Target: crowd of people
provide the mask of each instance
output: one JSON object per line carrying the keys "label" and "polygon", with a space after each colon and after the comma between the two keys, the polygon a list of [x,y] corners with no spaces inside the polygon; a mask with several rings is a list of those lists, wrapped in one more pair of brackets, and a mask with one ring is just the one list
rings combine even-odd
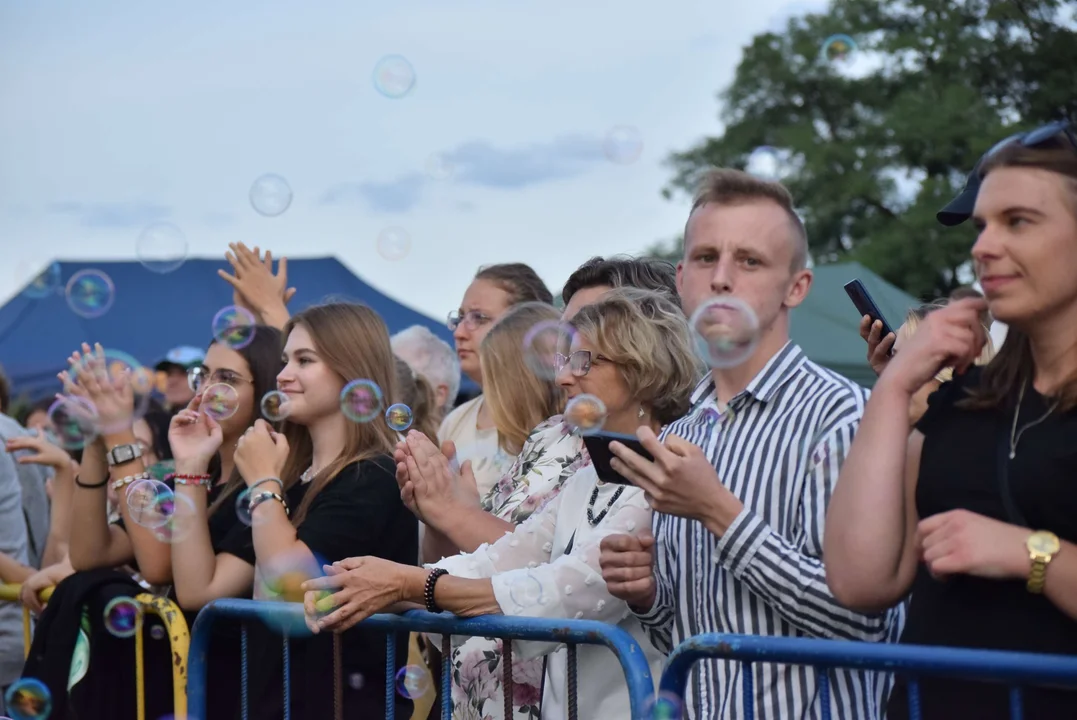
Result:
{"label": "crowd of people", "polygon": [[[970,259],[982,288],[912,309],[896,332],[883,336],[880,318],[864,317],[859,328],[878,381],[871,392],[810,360],[790,338],[790,314],[812,290],[807,234],[785,187],[738,171],[716,169],[704,175],[686,224],[680,263],[623,257],[589,259],[565,282],[559,311],[546,284],[524,263],[480,267],[448,321],[455,349],[418,325],[391,336],[381,317],[365,306],[330,302],[289,314],[286,269],[258,249],[235,243],[229,251],[236,307],[252,320],[201,348],[177,347],[154,368],[161,380],[152,394],[97,344],[74,348],[52,398],[27,410],[21,424],[0,413],[0,582],[21,584],[21,602],[35,614],[35,634],[24,664],[19,607],[0,603],[0,716],[68,718],[134,718],[132,640],[124,603],[143,591],[170,597],[192,622],[200,608],[219,598],[247,598],[303,603],[305,628],[259,623],[214,626],[209,661],[209,718],[236,718],[247,687],[252,718],[382,717],[391,701],[398,717],[410,717],[417,698],[403,689],[387,697],[380,678],[409,669],[417,652],[436,677],[450,663],[452,718],[535,720],[567,717],[568,652],[555,642],[516,642],[507,669],[501,639],[455,636],[443,658],[440,638],[398,636],[395,659],[386,659],[386,637],[360,624],[371,614],[417,608],[469,617],[495,615],[596,620],[621,627],[637,639],[657,681],[667,653],[690,636],[713,632],[1077,654],[1077,273],[1077,134],[1064,122],[1009,138],[988,152],[940,219],[950,225],[972,219],[979,232]],[[872,671],[758,663],[750,696],[742,692],[740,663],[710,659],[697,664],[675,710],[693,718],[819,718],[891,718],[910,716],[905,678]],[[609,651],[587,645],[577,650],[578,708],[582,718],[629,718],[629,696],[620,665]],[[983,682],[923,679],[918,702],[923,717],[1009,717],[1009,689]],[[146,717],[171,714],[171,658],[166,644],[146,644]],[[751,338],[713,338],[696,323],[718,298],[750,313]],[[1072,718],[1077,694],[1064,688],[1029,688],[1023,695],[1028,718]],[[639,439],[609,442],[615,483],[591,463],[584,437],[599,430]],[[462,373],[482,389],[481,395],[456,405]],[[57,402],[92,410],[92,428],[72,409],[57,428]],[[988,334],[994,320],[1009,328],[997,354]],[[0,384],[0,411],[9,411],[10,393]],[[81,428],[82,447],[64,442]]]}

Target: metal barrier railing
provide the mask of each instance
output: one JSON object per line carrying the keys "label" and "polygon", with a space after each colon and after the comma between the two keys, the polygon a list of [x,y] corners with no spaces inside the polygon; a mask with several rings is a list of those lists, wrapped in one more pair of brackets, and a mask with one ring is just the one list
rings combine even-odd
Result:
{"label": "metal barrier railing", "polygon": [[[149,613],[160,618],[165,627],[169,640],[172,662],[174,720],[187,720],[187,660],[190,641],[190,635],[185,617],[176,605],[167,598],[141,593],[133,598],[142,611],[136,616],[135,646],[137,713],[138,720],[145,720],[145,704],[143,614]],[[1,584],[0,589],[0,602],[20,603],[21,584]],[[32,638],[32,629],[29,609],[23,605],[24,658],[29,655]],[[51,598],[53,588],[48,588],[40,592],[39,597],[46,602]]]}
{"label": "metal barrier railing", "polygon": [[823,720],[830,720],[829,684],[826,670],[837,668],[881,671],[911,676],[907,680],[910,720],[920,720],[919,685],[914,676],[941,677],[999,683],[1009,686],[1011,720],[1021,720],[1023,716],[1021,686],[1044,686],[1077,688],[1077,657],[1017,652],[815,639],[710,633],[690,638],[676,647],[666,660],[658,692],[683,697],[692,667],[699,660],[709,658],[740,661],[745,671],[741,673],[744,719],[753,720],[755,715],[754,686],[751,663],[771,663],[812,666],[819,669],[819,695]]}
{"label": "metal barrier railing", "polygon": [[[615,654],[625,674],[630,699],[632,720],[648,720],[654,697],[654,688],[650,668],[643,650],[630,634],[617,626],[595,621],[490,616],[462,619],[447,613],[435,614],[414,610],[400,615],[382,614],[374,615],[361,623],[361,627],[384,631],[387,640],[386,687],[386,720],[395,720],[394,695],[395,691],[396,631],[442,634],[441,717],[447,720],[452,716],[451,693],[451,635],[500,638],[504,641],[502,651],[503,687],[507,699],[512,696],[512,640],[527,640],[565,643],[568,647],[568,691],[570,720],[577,720],[576,697],[576,644],[605,645]],[[214,601],[200,611],[193,628],[189,659],[188,697],[191,720],[201,720],[206,717],[207,658],[212,626],[220,618],[279,622],[283,624],[302,623],[303,607],[298,603],[274,602],[231,599]],[[241,708],[246,719],[248,706],[247,686],[241,686]],[[245,622],[241,627],[241,644],[245,653],[247,632]],[[283,635],[282,640],[286,662],[289,655],[289,638]],[[290,701],[286,666],[284,696],[286,706]]]}

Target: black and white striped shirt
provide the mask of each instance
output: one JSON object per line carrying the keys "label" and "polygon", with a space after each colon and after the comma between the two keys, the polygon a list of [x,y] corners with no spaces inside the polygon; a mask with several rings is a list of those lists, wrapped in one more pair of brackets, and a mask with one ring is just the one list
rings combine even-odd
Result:
{"label": "black and white striped shirt", "polygon": [[[905,615],[902,607],[870,617],[843,609],[828,590],[821,558],[825,512],[842,464],[860,422],[868,394],[864,388],[806,359],[799,347],[790,341],[720,414],[712,380],[709,376],[693,391],[691,412],[666,428],[661,437],[673,433],[703,448],[726,486],[746,507],[721,538],[713,535],[699,521],[655,513],[657,601],[640,619],[655,647],[666,652],[690,636],[711,632],[896,642]],[[755,717],[762,720],[822,717],[815,668],[756,663],[754,667]],[[740,663],[706,659],[695,666],[686,690],[685,707],[693,719],[745,717]],[[831,717],[862,720],[882,717],[890,680],[880,673],[830,670]]]}

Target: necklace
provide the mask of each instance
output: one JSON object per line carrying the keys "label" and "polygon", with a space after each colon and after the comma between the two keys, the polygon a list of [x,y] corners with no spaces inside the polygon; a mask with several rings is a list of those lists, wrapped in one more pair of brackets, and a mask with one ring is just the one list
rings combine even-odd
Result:
{"label": "necklace", "polygon": [[1052,403],[1045,414],[1039,418],[1023,426],[1018,430],[1017,426],[1020,412],[1027,385],[1027,383],[1022,385],[1019,394],[1017,406],[1015,410],[1011,431],[1010,440],[1010,450],[1009,459],[1014,459],[1018,443],[1026,430],[1039,424],[1046,420],[1053,412],[1057,406],[1058,402],[1057,400]]}
{"label": "necklace", "polygon": [[302,484],[306,484],[310,482],[314,477],[316,473],[315,472],[313,466],[312,466],[302,473],[300,477],[300,481]]}
{"label": "necklace", "polygon": [[596,519],[593,513],[595,503],[597,499],[599,491],[599,485],[596,483],[588,504],[587,511],[587,519],[592,528],[602,521],[609,511],[613,504],[617,501],[624,491],[625,487],[621,486],[617,489],[606,506],[599,514]]}

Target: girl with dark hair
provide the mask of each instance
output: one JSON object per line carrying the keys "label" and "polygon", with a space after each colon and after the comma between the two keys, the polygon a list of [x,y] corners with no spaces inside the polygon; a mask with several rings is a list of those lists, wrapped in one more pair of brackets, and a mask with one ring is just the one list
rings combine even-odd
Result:
{"label": "girl with dark hair", "polygon": [[[1069,124],[1058,124],[1015,138],[993,151],[985,161],[973,219],[980,232],[971,254],[987,300],[962,299],[928,315],[884,371],[874,389],[829,506],[824,544],[828,585],[842,603],[861,612],[878,612],[911,598],[902,639],[904,643],[1077,655],[1077,376],[1077,182],[1077,136]],[[1010,718],[1010,698],[1007,686],[939,678],[919,681],[922,718]],[[1023,689],[1024,715],[1039,718],[1073,718],[1077,692],[1044,688]],[[986,309],[1009,330],[998,354],[984,368],[974,365],[987,340],[980,314]],[[911,427],[908,411],[911,396],[946,367],[954,367],[954,376],[930,397],[925,414]],[[907,690],[900,679],[891,695],[888,718],[909,716]]]}

